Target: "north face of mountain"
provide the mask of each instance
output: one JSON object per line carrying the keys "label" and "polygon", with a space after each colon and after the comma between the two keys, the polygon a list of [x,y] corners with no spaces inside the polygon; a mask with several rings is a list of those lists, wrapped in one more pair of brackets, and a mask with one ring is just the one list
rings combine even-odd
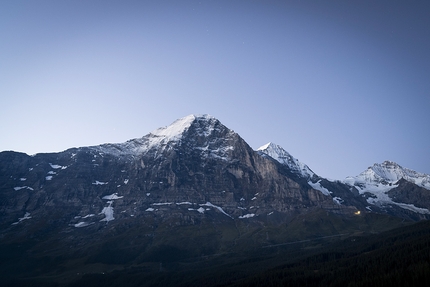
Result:
{"label": "north face of mountain", "polygon": [[30,156],[12,152],[0,153],[1,189],[1,223],[8,227],[48,219],[59,226],[70,229],[102,224],[116,220],[134,220],[139,217],[154,217],[161,221],[170,218],[180,218],[180,224],[191,224],[212,213],[226,220],[259,219],[272,218],[276,221],[311,208],[321,208],[351,213],[346,206],[342,206],[333,201],[332,197],[308,185],[306,181],[293,176],[295,171],[252,150],[240,136],[220,123],[217,119],[207,115],[197,116],[192,115],[175,121],[172,125],[157,130],[143,137],[120,144],[105,144],[100,146],[76,148],[59,153]]}

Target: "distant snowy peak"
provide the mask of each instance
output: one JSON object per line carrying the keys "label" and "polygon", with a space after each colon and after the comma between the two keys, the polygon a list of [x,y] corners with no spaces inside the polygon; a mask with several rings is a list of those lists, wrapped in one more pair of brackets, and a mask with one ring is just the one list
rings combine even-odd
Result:
{"label": "distant snowy peak", "polygon": [[280,146],[270,142],[257,149],[257,151],[269,156],[277,161],[282,164],[286,165],[295,173],[306,179],[311,179],[315,174],[307,165],[301,162],[286,151]]}
{"label": "distant snowy peak", "polygon": [[410,169],[404,168],[396,163],[391,161],[385,161],[381,164],[377,163],[370,167],[366,170],[357,176],[353,177],[348,177],[343,181],[350,185],[377,184],[387,185],[391,185],[403,178],[404,179],[419,186],[423,187],[430,190],[430,175],[425,174],[414,171]]}
{"label": "distant snowy peak", "polygon": [[423,214],[430,214],[429,210],[425,208],[421,208],[414,205],[395,201],[389,194],[389,191],[399,187],[398,181],[403,178],[403,179],[426,189],[430,190],[430,175],[423,174],[403,167],[394,162],[386,161],[381,164],[375,164],[357,176],[353,177],[347,177],[344,181],[344,183],[357,189],[359,193],[364,195],[371,194],[367,199],[367,203],[380,206],[389,205],[395,205],[408,210]]}

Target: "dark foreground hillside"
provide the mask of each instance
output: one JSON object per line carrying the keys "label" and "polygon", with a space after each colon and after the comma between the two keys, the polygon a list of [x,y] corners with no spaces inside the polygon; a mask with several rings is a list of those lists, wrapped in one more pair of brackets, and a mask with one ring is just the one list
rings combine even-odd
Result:
{"label": "dark foreground hillside", "polygon": [[[430,221],[425,221],[376,234],[347,235],[314,237],[309,239],[285,242],[284,244],[268,245],[240,251],[167,260],[163,262],[153,260],[132,264],[125,264],[126,268],[118,264],[112,264],[112,272],[97,272],[97,264],[86,261],[88,267],[80,270],[86,274],[76,274],[76,270],[67,270],[67,266],[74,266],[73,258],[64,264],[67,255],[46,261],[41,260],[33,261],[29,252],[19,252],[19,248],[6,250],[2,248],[2,262],[1,266],[2,286],[101,286],[105,287],[114,286],[429,286],[430,280]],[[27,268],[33,269],[32,273],[10,276],[16,268],[6,265],[10,255],[19,257],[22,263],[28,258]],[[58,263],[64,266],[55,273],[38,272],[46,266],[53,266]],[[156,255],[162,258],[169,258],[175,251],[164,248]],[[60,277],[68,278],[61,282]],[[114,255],[120,257],[120,251]]]}
{"label": "dark foreground hillside", "polygon": [[234,282],[228,286],[429,286],[430,282],[430,222],[426,221],[404,228],[396,229],[382,234],[363,237],[351,238],[331,247],[326,251],[306,257],[295,262],[284,264],[237,282]]}
{"label": "dark foreground hillside", "polygon": [[272,247],[264,251],[257,251],[252,254],[232,254],[218,258],[201,258],[199,265],[189,264],[197,270],[185,270],[181,272],[167,272],[160,268],[160,272],[151,275],[141,276],[139,270],[125,274],[119,272],[106,276],[91,276],[85,277],[71,286],[233,286],[430,286],[430,222],[426,221],[404,228],[394,230],[381,234],[358,237],[353,237],[340,241],[324,242],[324,238],[308,242],[300,242]]}

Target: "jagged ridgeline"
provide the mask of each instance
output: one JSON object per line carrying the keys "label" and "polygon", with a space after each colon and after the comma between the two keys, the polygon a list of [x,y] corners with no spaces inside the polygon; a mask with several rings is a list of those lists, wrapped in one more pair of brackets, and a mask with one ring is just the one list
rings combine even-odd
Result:
{"label": "jagged ridgeline", "polygon": [[[298,241],[320,239],[328,241],[359,234],[379,232],[430,216],[430,176],[409,170],[389,161],[371,167],[356,177],[349,177],[344,180],[329,180],[321,177],[278,145],[269,143],[255,151],[237,134],[210,115],[190,115],[144,136],[124,143],[75,148],[58,153],[37,154],[32,156],[10,151],[0,153],[0,246],[4,252],[3,268],[5,276],[54,276],[53,282],[71,282],[75,279],[64,270],[70,268],[80,274],[103,272],[144,265],[151,271],[166,268],[158,265],[204,256],[241,252]],[[10,259],[25,253],[31,255],[29,259]],[[34,269],[30,262],[46,262]]]}

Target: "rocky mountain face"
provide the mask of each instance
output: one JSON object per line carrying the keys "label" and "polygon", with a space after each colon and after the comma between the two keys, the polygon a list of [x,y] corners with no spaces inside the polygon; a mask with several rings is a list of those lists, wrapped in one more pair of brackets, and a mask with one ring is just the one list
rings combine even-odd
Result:
{"label": "rocky mountain face", "polygon": [[272,215],[275,219],[299,213],[304,209],[319,207],[340,212],[348,208],[335,203],[331,196],[307,184],[307,179],[288,166],[258,152],[253,151],[241,137],[210,116],[189,116],[175,122],[171,126],[159,129],[139,139],[132,140],[123,144],[106,144],[101,146],[77,148],[54,154],[38,154],[34,156],[11,152],[1,152],[1,224],[18,224],[24,215],[33,222],[47,218],[49,210],[61,213],[66,227],[83,227],[102,222],[109,222],[115,219],[130,219],[151,214],[162,217],[179,216],[184,224],[192,224],[196,219],[209,212],[219,213],[229,219],[239,219]]}
{"label": "rocky mountain face", "polygon": [[170,126],[158,129],[144,137],[119,144],[107,144],[91,147],[73,148],[60,153],[28,155],[14,152],[4,152],[0,154],[1,187],[0,222],[6,226],[17,224],[31,217],[31,221],[46,220],[46,211],[60,209],[65,227],[84,227],[101,222],[144,216],[150,213],[163,218],[180,214],[183,224],[190,224],[207,212],[216,212],[232,220],[273,217],[279,220],[312,208],[318,208],[342,214],[351,214],[358,211],[381,212],[387,206],[402,208],[393,213],[398,216],[410,217],[410,212],[418,214],[418,218],[427,218],[429,211],[428,190],[430,186],[430,176],[415,172],[388,161],[371,167],[356,177],[350,177],[342,181],[330,181],[320,177],[307,166],[293,157],[280,146],[270,143],[254,151],[238,134],[224,126],[216,119],[207,115],[191,115],[176,121]]}
{"label": "rocky mountain face", "polygon": [[[37,154],[32,156],[10,151],[0,153],[0,246],[9,250],[11,245],[31,239],[33,253],[54,258],[65,255],[61,250],[70,250],[71,258],[86,258],[85,264],[101,262],[140,262],[169,260],[176,257],[196,256],[264,244],[277,244],[289,238],[297,240],[307,236],[319,236],[339,234],[352,227],[373,229],[369,220],[359,224],[359,217],[381,218],[388,215],[410,220],[430,219],[430,176],[405,169],[392,162],[374,165],[356,177],[350,177],[342,181],[333,181],[322,178],[279,146],[270,143],[255,151],[236,133],[211,116],[205,115],[190,115],[174,122],[170,126],[158,129],[145,136],[124,143],[75,148],[58,153]],[[390,218],[387,222],[401,222]]]}

